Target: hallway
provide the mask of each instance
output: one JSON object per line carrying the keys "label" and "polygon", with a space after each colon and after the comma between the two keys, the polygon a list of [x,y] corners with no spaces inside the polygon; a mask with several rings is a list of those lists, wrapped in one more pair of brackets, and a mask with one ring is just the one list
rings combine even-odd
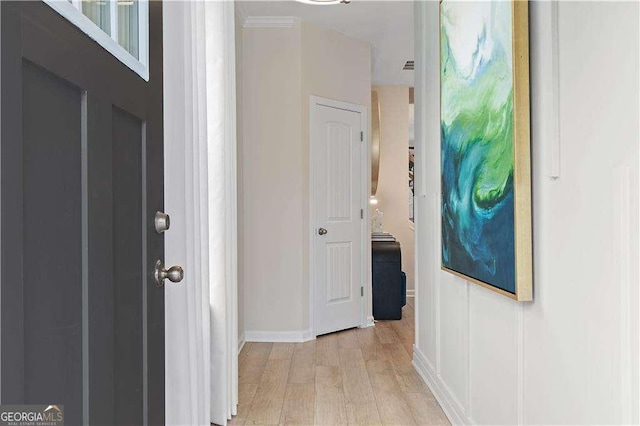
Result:
{"label": "hallway", "polygon": [[269,424],[316,424],[337,425],[341,424],[448,425],[448,421],[440,407],[411,364],[411,356],[414,339],[414,323],[413,298],[408,298],[401,321],[379,321],[374,328],[353,329],[320,337],[316,340],[304,343],[246,343],[239,357],[239,398],[238,415],[229,424],[236,425]]}

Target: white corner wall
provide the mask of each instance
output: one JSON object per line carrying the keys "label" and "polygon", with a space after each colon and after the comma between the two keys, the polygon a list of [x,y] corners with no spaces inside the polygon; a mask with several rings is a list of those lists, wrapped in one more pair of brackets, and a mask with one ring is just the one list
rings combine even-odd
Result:
{"label": "white corner wall", "polygon": [[385,231],[393,234],[401,245],[402,257],[402,270],[407,274],[407,290],[414,290],[414,232],[410,227],[408,202],[409,198],[408,177],[409,133],[408,125],[409,109],[409,86],[399,86],[385,85],[373,87],[377,90],[380,107],[381,125],[380,160],[378,185],[376,196],[379,204],[370,206],[371,213],[375,215],[375,210],[379,209],[383,214],[383,227]]}
{"label": "white corner wall", "polygon": [[369,106],[371,83],[371,60],[370,45],[325,28],[293,18],[252,18],[241,33],[242,62],[238,67],[242,73],[240,89],[238,122],[242,124],[239,139],[239,287],[242,291],[244,329],[246,341],[300,341],[312,338],[310,327],[309,246],[310,233],[309,214],[309,97],[313,95]]}
{"label": "white corner wall", "polygon": [[440,270],[440,207],[438,2],[416,2],[416,57],[417,207],[417,335],[414,362],[453,422],[463,424],[627,424],[640,422],[639,369],[639,241],[640,35],[638,2],[530,2],[532,164],[534,247],[534,302],[520,304]]}

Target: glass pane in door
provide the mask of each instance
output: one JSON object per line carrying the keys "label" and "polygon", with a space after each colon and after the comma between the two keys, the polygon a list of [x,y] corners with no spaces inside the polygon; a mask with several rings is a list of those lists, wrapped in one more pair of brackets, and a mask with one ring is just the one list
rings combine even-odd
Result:
{"label": "glass pane in door", "polygon": [[110,34],[110,8],[108,0],[82,0],[82,13],[86,16],[108,34]]}
{"label": "glass pane in door", "polygon": [[118,22],[118,42],[123,47],[137,59],[139,59],[139,6],[137,0],[117,0]]}

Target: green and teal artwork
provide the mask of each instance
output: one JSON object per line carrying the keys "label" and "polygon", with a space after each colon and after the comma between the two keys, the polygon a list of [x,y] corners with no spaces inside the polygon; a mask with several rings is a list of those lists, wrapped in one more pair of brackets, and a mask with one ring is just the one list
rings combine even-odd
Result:
{"label": "green and teal artwork", "polygon": [[442,0],[440,4],[441,161],[442,268],[447,271],[519,301],[532,300],[531,201],[530,175],[528,17],[526,1],[454,1]]}

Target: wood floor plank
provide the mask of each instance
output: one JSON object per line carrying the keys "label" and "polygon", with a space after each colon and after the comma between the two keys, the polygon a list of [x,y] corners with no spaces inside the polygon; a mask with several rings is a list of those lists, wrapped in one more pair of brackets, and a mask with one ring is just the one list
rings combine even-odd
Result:
{"label": "wood floor plank", "polygon": [[255,395],[249,412],[247,416],[247,421],[250,424],[278,424],[280,420],[286,389],[288,376],[291,360],[268,360],[266,364],[262,378]]}
{"label": "wood floor plank", "polygon": [[396,378],[401,390],[407,393],[419,393],[432,394],[424,383],[419,375],[413,366],[414,365],[405,365],[403,366],[395,366],[394,369]]}
{"label": "wood floor plank", "polygon": [[291,359],[294,349],[294,343],[274,343],[269,355],[268,359]]}
{"label": "wood floor plank", "polygon": [[401,341],[409,341],[413,342],[414,338],[414,331],[407,325],[407,321],[403,318],[402,320],[398,321],[392,321],[392,328],[396,333]]}
{"label": "wood floor plank", "polygon": [[345,348],[339,350],[341,370],[343,379],[343,386],[345,397],[347,403],[363,404],[376,402],[375,400],[367,372],[364,360],[360,349]]}
{"label": "wood floor plank", "polygon": [[283,400],[281,400],[279,405],[275,403],[263,404],[252,404],[250,411],[244,422],[245,425],[278,425],[280,416],[281,417]]}
{"label": "wood floor plank", "polygon": [[363,404],[355,403],[346,403],[347,420],[349,425],[382,425],[376,403],[372,403],[367,403]]}
{"label": "wood floor plank", "polygon": [[365,362],[370,361],[382,360],[386,360],[387,358],[386,352],[384,347],[378,341],[377,343],[369,344],[370,343],[365,344],[361,347],[361,351]]}
{"label": "wood floor plank", "polygon": [[315,416],[314,420],[316,425],[347,425],[348,423],[346,408],[346,404],[343,402],[338,403],[334,402],[318,402],[316,399],[315,408]]}
{"label": "wood floor plank", "polygon": [[238,384],[238,403],[237,414],[232,420],[229,424],[236,425],[243,425],[247,418],[256,392],[258,387],[258,384]]}
{"label": "wood floor plank", "polygon": [[286,425],[310,425],[314,424],[315,406],[315,389],[313,383],[297,384],[299,383],[289,383],[287,386],[280,423]]}
{"label": "wood floor plank", "polygon": [[238,398],[239,404],[251,404],[253,401],[255,395],[258,388],[258,384],[249,384],[243,383],[238,385]]}
{"label": "wood floor plank", "polygon": [[393,329],[390,325],[389,327],[380,328],[376,327],[376,334],[381,344],[396,344],[400,341],[397,335]]}
{"label": "wood floor plank", "polygon": [[336,333],[317,337],[316,344],[316,366],[340,366],[338,351],[338,339]]}
{"label": "wood floor plank", "polygon": [[254,396],[253,404],[267,402],[273,399],[284,398],[291,360],[268,360],[266,365],[259,385]]}
{"label": "wood floor plank", "polygon": [[391,390],[375,389],[374,391],[376,403],[382,424],[389,425],[415,425],[416,423],[409,404],[403,393],[397,389]]}
{"label": "wood floor plank", "polygon": [[435,399],[431,396],[421,393],[411,393],[405,395],[410,407],[412,413],[417,425],[441,425],[448,426],[450,423],[443,411]]}
{"label": "wood floor plank", "polygon": [[366,345],[371,344],[375,344],[379,342],[375,331],[375,327],[367,327],[358,329],[356,334],[358,339],[359,347],[361,348]]}
{"label": "wood floor plank", "polygon": [[315,354],[316,350],[317,342],[317,340],[311,340],[309,341],[295,344],[295,348],[294,351],[297,352],[301,352],[309,354]]}
{"label": "wood floor plank", "polygon": [[289,383],[305,384],[306,383],[314,383],[315,377],[315,365],[316,357],[315,344],[313,347],[309,346],[303,349],[294,351],[291,361],[291,370],[289,376]]}
{"label": "wood floor plank", "polygon": [[244,354],[239,358],[239,375],[238,380],[239,384],[259,384],[269,355],[273,345],[272,343],[251,343]]}
{"label": "wood floor plank", "polygon": [[271,351],[273,346],[273,343],[265,342],[254,342],[250,343],[250,348],[248,353],[260,353],[265,354],[266,352],[267,356]]}
{"label": "wood floor plank", "polygon": [[366,364],[367,371],[372,388],[374,391],[374,395],[376,390],[402,392],[398,382],[395,369],[388,360],[375,360],[373,361],[367,361]]}
{"label": "wood floor plank", "polygon": [[338,340],[338,348],[359,348],[359,345],[357,327],[352,329],[346,330],[337,334]]}
{"label": "wood floor plank", "polygon": [[315,392],[317,402],[338,403],[344,405],[345,401],[342,373],[340,367],[315,366]]}
{"label": "wood floor plank", "polygon": [[406,351],[404,347],[398,342],[391,344],[382,344],[383,350],[385,351],[387,359],[395,366],[401,366],[412,365],[412,359]]}

